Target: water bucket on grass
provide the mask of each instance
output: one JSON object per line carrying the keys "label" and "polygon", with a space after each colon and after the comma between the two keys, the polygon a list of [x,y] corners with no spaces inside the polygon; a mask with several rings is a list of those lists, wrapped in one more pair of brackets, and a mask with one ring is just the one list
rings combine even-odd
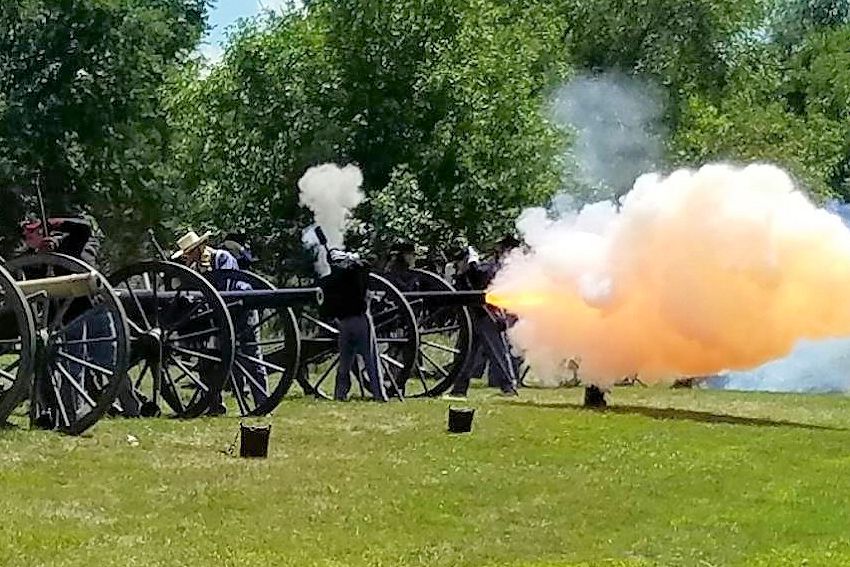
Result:
{"label": "water bucket on grass", "polygon": [[268,448],[270,436],[271,425],[261,426],[251,426],[244,424],[240,424],[241,435],[240,436],[240,457],[251,458],[265,458],[268,454]]}
{"label": "water bucket on grass", "polygon": [[471,408],[449,408],[448,425],[448,431],[451,433],[467,433],[471,431],[474,414],[475,410]]}

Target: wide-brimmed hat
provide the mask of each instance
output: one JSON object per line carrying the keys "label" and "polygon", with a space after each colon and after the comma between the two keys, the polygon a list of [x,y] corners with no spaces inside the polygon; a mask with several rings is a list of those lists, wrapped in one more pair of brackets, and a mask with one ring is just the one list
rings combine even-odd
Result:
{"label": "wide-brimmed hat", "polygon": [[178,250],[172,254],[171,259],[176,260],[180,258],[187,253],[207,243],[212,233],[209,231],[200,236],[194,231],[189,231],[189,232],[179,239],[178,239],[177,244]]}

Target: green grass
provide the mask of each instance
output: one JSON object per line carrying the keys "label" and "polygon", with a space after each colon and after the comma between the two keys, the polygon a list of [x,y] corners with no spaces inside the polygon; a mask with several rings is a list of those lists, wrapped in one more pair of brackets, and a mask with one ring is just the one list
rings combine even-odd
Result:
{"label": "green grass", "polygon": [[[645,566],[651,565],[752,566],[850,565],[850,399],[837,396],[797,396],[632,388],[616,390],[611,399],[615,410],[603,413],[580,410],[581,390],[526,391],[516,403],[477,390],[471,402],[478,410],[473,435],[452,436],[445,433],[447,401],[412,401],[388,404],[285,401],[273,418],[271,455],[268,460],[246,461],[220,453],[232,442],[239,422],[237,418],[102,422],[82,439],[22,430],[0,432],[0,566],[175,566],[179,565],[406,566],[410,565],[552,567],[568,565]],[[128,434],[140,439],[137,447],[127,442]]]}

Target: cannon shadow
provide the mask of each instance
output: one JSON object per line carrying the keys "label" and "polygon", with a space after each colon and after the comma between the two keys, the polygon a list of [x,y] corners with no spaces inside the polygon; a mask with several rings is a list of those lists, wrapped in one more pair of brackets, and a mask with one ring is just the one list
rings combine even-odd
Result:
{"label": "cannon shadow", "polygon": [[605,408],[587,408],[581,404],[566,402],[560,403],[511,400],[506,400],[502,403],[516,406],[546,409],[562,409],[588,411],[621,415],[638,415],[659,420],[687,421],[703,423],[737,425],[755,427],[782,427],[824,431],[849,431],[845,428],[753,417],[740,416],[685,409],[627,405],[610,405]]}

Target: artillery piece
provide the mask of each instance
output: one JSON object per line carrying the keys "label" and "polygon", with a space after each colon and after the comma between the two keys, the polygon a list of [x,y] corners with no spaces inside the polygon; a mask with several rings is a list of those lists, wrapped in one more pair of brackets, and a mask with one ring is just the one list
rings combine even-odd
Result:
{"label": "artillery piece", "polygon": [[[133,390],[144,402],[142,415],[154,417],[166,409],[175,417],[196,417],[205,412],[224,387],[233,393],[241,415],[263,415],[275,408],[286,391],[284,386],[297,370],[300,358],[300,341],[290,306],[321,302],[321,291],[317,288],[293,289],[277,289],[258,276],[240,271],[212,273],[209,280],[183,265],[162,261],[148,261],[121,269],[110,277],[119,296],[127,306],[132,342],[130,365]],[[267,377],[265,383],[259,383],[249,369],[259,366]]]}
{"label": "artillery piece", "polygon": [[110,408],[127,376],[129,341],[126,317],[121,303],[106,279],[82,261],[58,253],[19,257],[0,268],[0,417],[3,422],[15,421],[15,412],[26,400],[30,401],[29,416],[31,425],[53,428],[68,434],[79,435],[99,420]]}

